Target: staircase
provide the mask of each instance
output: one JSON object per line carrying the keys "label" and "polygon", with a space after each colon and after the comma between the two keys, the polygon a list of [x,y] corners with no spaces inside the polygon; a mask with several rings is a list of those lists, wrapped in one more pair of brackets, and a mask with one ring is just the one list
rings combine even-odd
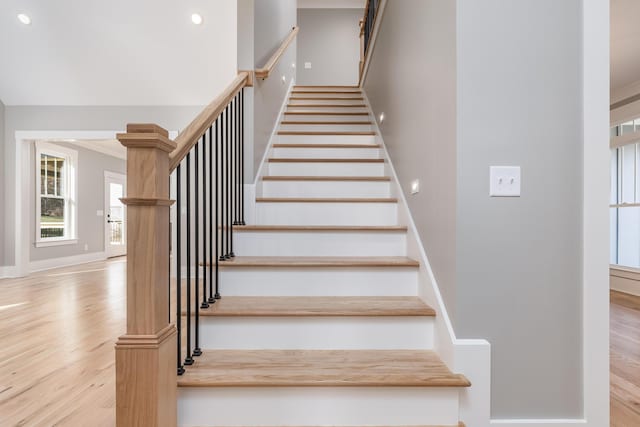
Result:
{"label": "staircase", "polygon": [[463,375],[451,372],[434,351],[434,310],[418,297],[418,261],[407,257],[407,227],[399,222],[397,198],[393,197],[389,167],[362,93],[357,87],[293,87],[256,191],[255,224],[234,228],[236,257],[221,264],[221,300],[200,312],[200,343],[203,355],[178,378],[178,426],[459,426],[459,390],[471,385]]}

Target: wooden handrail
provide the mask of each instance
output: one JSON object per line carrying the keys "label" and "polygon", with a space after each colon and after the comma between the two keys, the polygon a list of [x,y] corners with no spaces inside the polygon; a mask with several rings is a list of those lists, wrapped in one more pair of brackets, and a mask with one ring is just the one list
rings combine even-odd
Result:
{"label": "wooden handrail", "polygon": [[246,71],[241,71],[233,81],[226,87],[224,91],[209,104],[179,135],[175,140],[177,147],[169,156],[170,173],[174,170],[208,128],[212,125],[231,101],[243,87],[251,85],[251,74]]}
{"label": "wooden handrail", "polygon": [[295,38],[299,31],[299,27],[295,26],[287,37],[278,49],[267,62],[263,67],[255,70],[255,76],[258,78],[265,79],[269,77],[275,66],[288,47]]}

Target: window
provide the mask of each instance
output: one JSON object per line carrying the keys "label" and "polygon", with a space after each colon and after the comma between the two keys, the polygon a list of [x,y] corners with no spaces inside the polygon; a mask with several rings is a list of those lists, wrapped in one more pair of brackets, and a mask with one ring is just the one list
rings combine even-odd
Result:
{"label": "window", "polygon": [[636,119],[612,128],[611,137],[611,183],[610,222],[611,240],[610,263],[626,267],[640,268],[640,120]]}
{"label": "window", "polygon": [[48,246],[60,244],[71,244],[76,243],[76,188],[77,152],[54,144],[36,141],[36,246]]}

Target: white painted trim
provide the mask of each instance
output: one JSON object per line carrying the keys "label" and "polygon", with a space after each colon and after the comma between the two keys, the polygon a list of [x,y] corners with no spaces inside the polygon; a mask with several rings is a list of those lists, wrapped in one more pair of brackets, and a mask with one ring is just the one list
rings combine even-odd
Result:
{"label": "white painted trim", "polygon": [[[436,337],[435,349],[444,362],[454,371],[464,374],[473,384],[471,388],[460,392],[459,415],[469,426],[480,427],[488,427],[490,415],[491,353],[491,347],[489,342],[483,339],[457,339],[453,327],[424,247],[420,238],[405,196],[399,183],[398,177],[391,161],[376,118],[373,125],[377,141],[382,147],[382,157],[387,160],[385,164],[388,168],[392,178],[392,191],[399,200],[398,206],[399,218],[404,218],[408,223],[408,255],[415,257],[411,252],[411,245],[415,246],[420,263],[420,270],[426,270],[427,278],[426,282],[419,276],[419,288],[425,289],[434,300],[427,299],[427,303],[436,309],[437,313],[435,320]],[[375,116],[366,92],[362,88],[362,95],[370,115]],[[423,292],[419,292],[421,297],[424,298]]]}
{"label": "white painted trim", "polygon": [[[35,141],[34,186],[33,191],[35,202],[34,209],[35,232],[34,241],[36,247],[40,247],[68,245],[77,243],[77,223],[78,219],[77,215],[78,175],[78,151],[70,149],[45,141]],[[62,238],[42,238],[39,232],[41,215],[40,172],[40,157],[43,152],[46,154],[51,154],[58,155],[69,159],[69,170],[66,179],[67,190],[68,194],[65,206],[67,216],[67,220],[65,226],[65,236]]]}
{"label": "white painted trim", "polygon": [[610,131],[609,54],[609,1],[582,0],[582,66],[583,162],[582,267],[583,361],[584,424],[593,427],[609,426],[610,418],[609,395],[609,245],[610,151],[608,140]]}
{"label": "white painted trim", "polygon": [[37,261],[33,261],[29,263],[29,273],[57,268],[77,265],[91,262],[100,261],[107,259],[105,252],[94,252],[92,253],[73,256],[49,259]]}
{"label": "white painted trim", "polygon": [[[587,425],[586,420],[582,419],[491,419],[490,425],[495,425],[503,427],[564,427],[570,425]],[[604,424],[598,427],[606,426]]]}
{"label": "white painted trim", "polygon": [[289,86],[287,90],[280,109],[273,127],[269,140],[258,169],[253,183],[258,189],[258,184],[265,172],[267,163],[266,161],[270,154],[274,143],[277,139],[277,133],[279,125],[282,120],[285,110],[287,107],[289,97],[292,89],[295,84],[295,78],[291,78]]}
{"label": "white painted trim", "polygon": [[622,87],[612,89],[610,97],[610,104],[614,104],[634,96],[640,94],[640,80],[639,80],[632,83]]}
{"label": "white painted trim", "polygon": [[121,252],[111,254],[109,247],[109,228],[106,217],[108,213],[110,201],[110,197],[108,185],[112,182],[120,183],[123,187],[123,197],[126,197],[127,193],[127,178],[126,174],[104,170],[103,199],[104,204],[103,211],[103,228],[104,242],[103,249],[107,256],[108,257],[122,256],[126,255],[127,245],[126,246],[127,226],[127,212],[126,205],[123,205],[123,222],[122,226],[123,240],[123,247],[121,248]]}
{"label": "white painted trim", "polygon": [[18,277],[16,273],[16,267],[14,266],[0,266],[0,279],[11,278]]}
{"label": "white painted trim", "polygon": [[610,289],[636,296],[640,296],[640,270],[626,267],[616,266],[610,266]]}
{"label": "white painted trim", "polygon": [[366,1],[364,0],[298,0],[297,8],[300,9],[324,9],[328,8],[333,9],[342,9],[346,8],[351,9],[360,9],[364,12],[365,5]]}
{"label": "white painted trim", "polygon": [[381,27],[383,17],[385,9],[387,4],[387,0],[381,0],[376,13],[377,15],[374,24],[373,32],[370,37],[369,44],[366,55],[363,69],[359,84],[360,84],[360,88],[364,88],[364,84],[367,76],[369,67],[374,53],[377,36]]}
{"label": "white painted trim", "polygon": [[35,242],[35,247],[39,248],[42,247],[52,247],[57,246],[72,245],[77,244],[78,240],[74,238],[72,239],[50,239],[38,241]]}

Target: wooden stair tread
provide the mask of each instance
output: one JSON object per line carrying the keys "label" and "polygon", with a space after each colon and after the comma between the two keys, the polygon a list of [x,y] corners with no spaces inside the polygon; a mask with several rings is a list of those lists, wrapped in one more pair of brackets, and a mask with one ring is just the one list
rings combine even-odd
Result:
{"label": "wooden stair tread", "polygon": [[281,121],[281,125],[373,125],[373,122],[369,121],[297,121],[285,120]]}
{"label": "wooden stair tread", "polygon": [[372,136],[376,135],[376,131],[278,131],[277,134],[280,135],[298,135],[321,136],[331,136],[335,135],[344,136]]}
{"label": "wooden stair tread", "polygon": [[306,101],[310,101],[327,100],[334,101],[338,100],[343,101],[343,100],[350,101],[362,101],[365,99],[362,97],[320,97],[298,96],[291,96],[288,100],[294,101],[298,101],[302,100]]}
{"label": "wooden stair tread", "polygon": [[269,158],[268,161],[270,163],[384,163],[385,159],[371,158]]}
{"label": "wooden stair tread", "polygon": [[284,257],[279,256],[275,257],[259,256],[238,256],[226,261],[221,262],[220,266],[224,268],[245,267],[352,267],[419,267],[419,262],[407,257]]}
{"label": "wooden stair tread", "polygon": [[278,143],[274,143],[272,148],[336,148],[361,149],[359,148],[368,149],[377,149],[381,148],[381,144],[294,144]]}
{"label": "wooden stair tread", "polygon": [[231,296],[222,298],[208,308],[200,311],[201,315],[207,316],[230,317],[304,317],[315,316],[324,317],[375,316],[435,316],[435,311],[417,297],[360,297],[356,296],[348,297],[291,297]]}
{"label": "wooden stair tread", "polygon": [[397,198],[364,198],[366,197],[358,198],[314,198],[292,197],[261,197],[256,199],[256,203],[397,203]]}
{"label": "wooden stair tread", "polygon": [[360,112],[340,111],[326,112],[328,111],[285,111],[283,115],[316,115],[339,116],[367,116],[370,114],[365,111]]}
{"label": "wooden stair tread", "polygon": [[178,387],[224,387],[291,386],[313,387],[318,386],[393,386],[416,387],[467,387],[471,384],[462,374],[453,374],[434,352],[423,350],[204,350],[202,355],[196,361],[178,380]]}
{"label": "wooden stair tread", "polygon": [[387,182],[391,181],[391,177],[387,176],[380,176],[382,177],[374,176],[263,176],[262,179],[264,181],[378,181]]}
{"label": "wooden stair tread", "polygon": [[300,231],[309,232],[406,232],[409,228],[406,226],[348,226],[326,225],[246,225],[242,226],[234,226],[233,229],[237,232],[296,232]]}
{"label": "wooden stair tread", "polygon": [[360,90],[359,89],[361,88],[357,85],[294,85],[293,87],[294,89],[305,88],[327,88],[356,89]]}
{"label": "wooden stair tread", "polygon": [[287,108],[301,108],[299,107],[308,108],[366,108],[366,104],[292,104],[291,103],[287,104]]}

